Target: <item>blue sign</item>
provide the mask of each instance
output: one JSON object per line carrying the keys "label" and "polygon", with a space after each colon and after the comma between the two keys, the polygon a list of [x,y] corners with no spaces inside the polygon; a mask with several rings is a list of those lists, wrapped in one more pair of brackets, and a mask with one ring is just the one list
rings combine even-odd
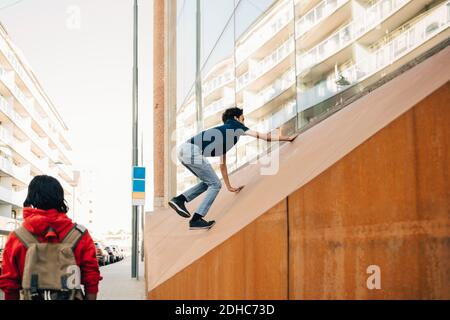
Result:
{"label": "blue sign", "polygon": [[133,192],[145,192],[145,180],[133,180]]}
{"label": "blue sign", "polygon": [[145,188],[146,180],[145,182],[146,174],[146,168],[144,167],[133,167],[132,188],[132,204],[135,206],[141,205],[145,205]]}
{"label": "blue sign", "polygon": [[144,179],[145,181],[146,175],[146,168],[144,167],[134,167],[133,170],[133,179]]}

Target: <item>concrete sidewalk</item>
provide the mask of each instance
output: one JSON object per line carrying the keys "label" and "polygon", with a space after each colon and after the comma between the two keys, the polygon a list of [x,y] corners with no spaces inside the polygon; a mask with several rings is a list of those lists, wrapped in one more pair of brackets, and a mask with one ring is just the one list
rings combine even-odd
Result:
{"label": "concrete sidewalk", "polygon": [[[141,262],[139,266],[139,280],[133,279],[131,277],[131,257],[128,257],[123,260],[107,266],[101,267],[100,269],[103,279],[100,283],[98,298],[100,300],[146,300],[144,277],[144,263]],[[0,300],[4,299],[3,293],[0,289]]]}
{"label": "concrete sidewalk", "polygon": [[139,280],[133,279],[131,277],[131,257],[128,257],[123,260],[100,268],[103,279],[100,283],[98,299],[101,300],[142,300],[146,299],[144,277],[144,263],[140,263],[139,268]]}

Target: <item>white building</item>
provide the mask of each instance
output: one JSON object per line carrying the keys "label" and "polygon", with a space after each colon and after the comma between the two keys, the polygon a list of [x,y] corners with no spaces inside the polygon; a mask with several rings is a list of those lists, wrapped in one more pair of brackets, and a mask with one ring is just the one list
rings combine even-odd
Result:
{"label": "white building", "polygon": [[71,147],[67,139],[67,127],[56,109],[45,92],[23,56],[10,39],[5,29],[0,24],[0,235],[6,235],[19,224],[22,211],[22,204],[25,199],[29,182],[34,176],[44,174],[50,175],[58,179],[64,188],[66,200],[73,209],[73,193],[76,183],[72,169],[71,155]]}

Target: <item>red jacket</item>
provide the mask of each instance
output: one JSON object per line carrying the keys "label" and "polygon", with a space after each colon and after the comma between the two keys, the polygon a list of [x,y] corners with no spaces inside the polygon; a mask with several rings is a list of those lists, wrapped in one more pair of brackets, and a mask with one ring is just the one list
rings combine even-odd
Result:
{"label": "red jacket", "polygon": [[[37,237],[40,242],[60,242],[75,224],[64,213],[60,213],[56,210],[44,210],[29,208],[24,208],[23,212],[24,220],[23,226]],[[21,288],[21,281],[25,262],[26,248],[13,232],[11,233],[6,243],[3,253],[2,273],[0,276],[0,287],[5,293],[5,300],[15,299],[19,299],[19,291]],[[98,262],[96,258],[96,249],[92,239],[87,231],[80,240],[74,252],[75,259],[81,271],[81,282],[84,286],[86,293],[97,293],[99,281],[103,279],[100,275]],[[55,230],[57,237],[45,238],[49,227]]]}

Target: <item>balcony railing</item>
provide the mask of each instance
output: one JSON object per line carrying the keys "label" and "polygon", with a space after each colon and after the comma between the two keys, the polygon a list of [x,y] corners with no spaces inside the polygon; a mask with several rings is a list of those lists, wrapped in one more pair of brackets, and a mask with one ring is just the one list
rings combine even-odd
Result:
{"label": "balcony railing", "polygon": [[238,91],[240,90],[251,82],[267,72],[287,57],[291,53],[294,51],[295,45],[294,39],[295,38],[291,37],[279,47],[259,62],[258,61],[257,66],[238,78],[237,82],[237,86],[236,90]]}
{"label": "balcony railing", "polygon": [[35,144],[48,156],[53,159],[53,154],[48,145],[48,143],[45,143],[42,138],[38,136],[28,123],[18,114],[14,111],[12,106],[7,100],[0,96],[0,110],[10,118],[16,126],[20,128],[32,141]]}
{"label": "balcony railing", "polygon": [[272,19],[267,22],[265,26],[253,34],[245,43],[241,45],[236,48],[236,64],[238,65],[244,61],[248,57],[265,43],[269,40],[273,38],[276,33],[277,33],[292,21],[293,17],[292,9],[290,3],[284,8],[280,10],[280,14],[278,14]]}
{"label": "balcony railing", "polygon": [[10,64],[33,96],[41,106],[43,108],[49,112],[51,112],[51,108],[40,92],[40,91],[33,82],[33,81],[25,70],[21,63],[17,60],[16,56],[9,48],[4,39],[1,36],[0,43],[1,43],[0,48],[3,52]]}
{"label": "balcony railing", "polygon": [[205,107],[203,114],[204,118],[208,117],[232,105],[234,101],[234,97],[230,96],[227,95]]}
{"label": "balcony railing", "polygon": [[361,60],[344,70],[340,74],[347,83],[346,85],[337,85],[340,76],[335,73],[326,80],[320,83],[312,88],[298,94],[299,107],[299,111],[303,111],[328,99],[371,76],[375,73],[392,64],[404,56],[422,45],[438,33],[450,27],[450,1],[445,2],[411,24],[408,28],[397,34],[389,41],[370,54],[368,58]]}
{"label": "balcony railing", "polygon": [[297,74],[299,74],[333,55],[357,39],[361,35],[374,27],[391,14],[396,11],[402,6],[412,0],[381,0],[368,9],[366,11],[362,16],[357,18],[334,33],[309,51],[297,57],[297,61],[298,69]]}
{"label": "balcony railing", "polygon": [[214,78],[210,81],[205,83],[203,87],[204,89],[203,93],[205,97],[215,90],[233,81],[234,79],[234,72],[230,70],[228,70],[228,71]]}
{"label": "balcony railing", "polygon": [[18,101],[22,104],[25,108],[32,109],[32,104],[29,97],[27,97],[19,87],[14,83],[13,83],[11,88]]}
{"label": "balcony railing", "polygon": [[296,23],[296,38],[297,38],[308,32],[310,30],[316,25],[325,19],[330,16],[340,7],[351,0],[324,0],[312,9],[299,19]]}
{"label": "balcony railing", "polygon": [[35,120],[63,153],[66,158],[67,156],[65,146],[60,142],[57,136],[57,133],[52,132],[48,120],[39,115],[35,108],[34,103],[37,102],[44,108],[50,111],[50,107],[48,104],[39,92],[39,90],[35,87],[23,68],[9,49],[5,51],[5,48],[2,48],[8,60],[13,67],[15,71],[21,78],[32,94],[34,98],[28,98],[19,87],[15,84],[14,79],[10,79],[7,77],[9,73],[4,69],[0,67],[0,78],[6,85],[20,103]]}
{"label": "balcony railing", "polygon": [[296,102],[295,97],[294,99],[285,104],[279,111],[273,114],[269,118],[262,121],[256,126],[256,130],[262,132],[268,132],[274,129],[279,127],[291,119],[296,116]]}
{"label": "balcony railing", "polygon": [[12,162],[11,157],[7,155],[2,152],[0,154],[0,170],[15,178],[19,180],[24,184],[28,184],[31,179],[30,171],[28,166],[22,167],[17,166]]}
{"label": "balcony railing", "polygon": [[287,89],[291,87],[295,82],[295,72],[294,67],[286,72],[279,78],[270,85],[257,94],[255,98],[251,99],[250,97],[245,103],[245,110],[247,114],[257,109],[273,99],[282,93]]}

